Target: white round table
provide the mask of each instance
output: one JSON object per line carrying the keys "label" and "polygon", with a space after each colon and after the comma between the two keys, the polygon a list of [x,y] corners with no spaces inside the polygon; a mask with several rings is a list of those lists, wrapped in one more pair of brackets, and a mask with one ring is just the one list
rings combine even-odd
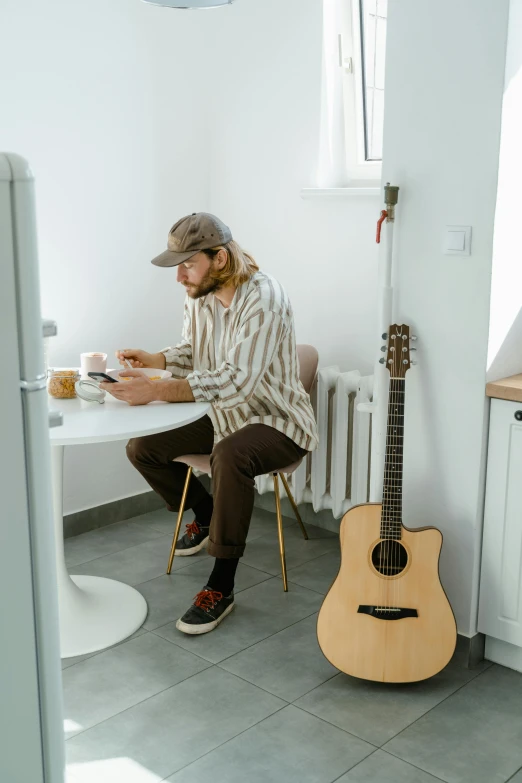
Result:
{"label": "white round table", "polygon": [[65,658],[97,651],[118,643],[134,633],[144,622],[147,612],[147,605],[142,595],[132,587],[114,580],[90,576],[69,576],[65,563],[63,528],[63,466],[65,446],[121,440],[159,433],[189,424],[204,416],[210,410],[207,403],[168,403],[156,402],[141,406],[131,406],[108,395],[105,403],[89,402],[80,399],[60,400],[49,397],[49,409],[63,412],[63,425],[49,429],[51,442],[56,551],[61,643],[61,656]]}

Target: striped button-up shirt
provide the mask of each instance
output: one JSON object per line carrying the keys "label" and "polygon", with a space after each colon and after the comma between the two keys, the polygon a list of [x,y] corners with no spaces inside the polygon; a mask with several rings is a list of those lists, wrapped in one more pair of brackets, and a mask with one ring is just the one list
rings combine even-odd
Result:
{"label": "striped button-up shirt", "polygon": [[310,400],[300,381],[292,309],[286,291],[273,277],[258,271],[245,283],[238,287],[230,306],[224,311],[219,346],[214,342],[214,318],[221,317],[216,311],[216,300],[212,294],[195,300],[186,296],[182,340],[176,346],[163,349],[167,367],[175,378],[188,380],[196,401],[211,402],[210,416],[214,427],[216,442],[249,424],[260,423],[270,426],[285,434],[298,445],[308,451],[315,449],[318,442],[316,423]]}

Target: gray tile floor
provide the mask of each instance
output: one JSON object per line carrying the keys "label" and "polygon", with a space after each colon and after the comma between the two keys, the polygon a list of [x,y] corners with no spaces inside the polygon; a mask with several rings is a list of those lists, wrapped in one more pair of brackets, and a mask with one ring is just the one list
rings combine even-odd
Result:
{"label": "gray tile floor", "polygon": [[471,670],[465,668],[463,652],[458,649],[448,668],[427,682],[406,686],[388,686],[357,680],[339,673],[323,658],[316,641],[315,622],[323,598],[337,571],[339,561],[337,536],[318,528],[309,528],[310,540],[306,543],[291,518],[284,521],[290,585],[287,595],[282,590],[274,514],[255,509],[246,553],[237,571],[237,608],[214,633],[195,638],[178,633],[174,623],[204,584],[213,562],[204,552],[192,558],[177,558],[171,577],[165,574],[174,516],[166,511],[158,511],[66,540],[66,558],[71,572],[112,577],[135,586],[145,596],[150,610],[143,627],[128,640],[108,650],[63,661],[65,722],[69,783],[363,783],[468,783],[522,783],[522,675],[486,662]]}

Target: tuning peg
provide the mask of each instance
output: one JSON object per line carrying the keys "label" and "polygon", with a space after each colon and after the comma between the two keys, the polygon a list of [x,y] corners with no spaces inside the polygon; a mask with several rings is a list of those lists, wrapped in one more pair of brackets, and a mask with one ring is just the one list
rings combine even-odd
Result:
{"label": "tuning peg", "polygon": [[417,351],[417,348],[413,347],[411,349],[410,347],[410,352],[415,351]]}
{"label": "tuning peg", "polygon": [[380,350],[384,352],[388,349],[387,348],[386,346],[382,346]]}
{"label": "tuning peg", "polygon": [[411,361],[410,364],[413,365],[417,365],[417,361]]}
{"label": "tuning peg", "polygon": [[385,364],[385,360],[384,357],[382,357],[379,359],[379,363],[384,364]]}
{"label": "tuning peg", "polygon": [[413,335],[411,335],[410,338],[410,340],[414,340],[413,341],[417,340],[417,336]]}
{"label": "tuning peg", "polygon": [[386,340],[388,338],[388,334],[386,332],[382,334],[382,339]]}

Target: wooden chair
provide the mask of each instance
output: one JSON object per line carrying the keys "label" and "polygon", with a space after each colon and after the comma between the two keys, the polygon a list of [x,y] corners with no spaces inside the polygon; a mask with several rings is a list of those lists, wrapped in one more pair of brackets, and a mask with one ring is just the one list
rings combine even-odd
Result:
{"label": "wooden chair", "polygon": [[[290,475],[300,466],[302,459],[273,473],[274,489],[281,564],[284,592],[288,591],[286,562],[280,496],[279,479],[280,477],[297,519],[306,541],[308,536],[289,486],[286,476]],[[178,538],[180,531],[190,481],[194,468],[211,476],[210,455],[202,454],[191,454],[178,457],[173,461],[185,464],[188,469],[180,506],[167,568],[167,574],[171,573]],[[311,345],[298,345],[297,350],[300,368],[300,379],[307,393],[311,391],[317,373],[318,359],[318,351]]]}

